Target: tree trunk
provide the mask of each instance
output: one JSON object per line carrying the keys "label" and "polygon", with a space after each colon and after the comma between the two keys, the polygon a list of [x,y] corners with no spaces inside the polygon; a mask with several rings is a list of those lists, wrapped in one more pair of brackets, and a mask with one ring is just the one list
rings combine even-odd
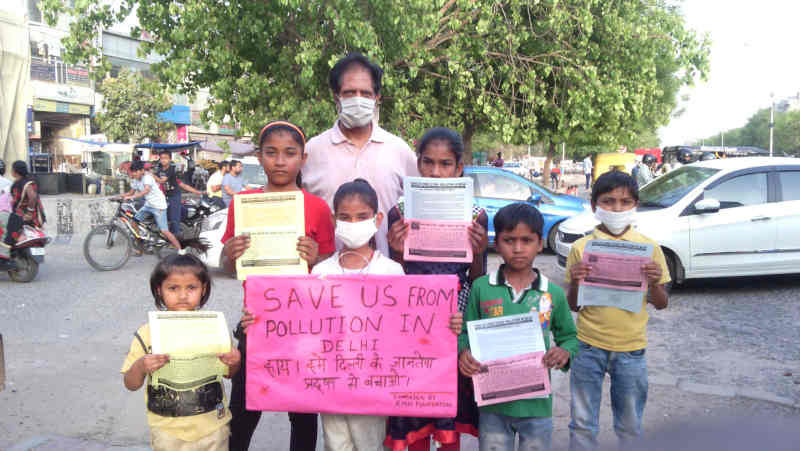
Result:
{"label": "tree trunk", "polygon": [[552,163],[556,155],[556,150],[555,143],[550,139],[542,174],[542,183],[544,186],[548,186],[550,178],[550,172],[552,165]]}
{"label": "tree trunk", "polygon": [[463,160],[465,165],[473,165],[474,161],[472,151],[472,139],[475,133],[475,125],[472,123],[467,123],[464,128],[462,136],[464,147],[464,151]]}

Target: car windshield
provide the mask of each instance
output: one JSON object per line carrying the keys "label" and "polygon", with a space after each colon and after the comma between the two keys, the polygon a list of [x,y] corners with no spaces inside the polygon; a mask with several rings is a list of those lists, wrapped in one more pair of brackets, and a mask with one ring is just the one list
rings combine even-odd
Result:
{"label": "car windshield", "polygon": [[656,179],[641,189],[639,193],[640,207],[650,207],[665,208],[671,206],[704,181],[719,171],[718,169],[684,166]]}
{"label": "car windshield", "polygon": [[265,173],[263,169],[260,165],[248,164],[244,164],[243,167],[242,175],[247,185],[256,185],[261,186],[266,185],[267,179]]}

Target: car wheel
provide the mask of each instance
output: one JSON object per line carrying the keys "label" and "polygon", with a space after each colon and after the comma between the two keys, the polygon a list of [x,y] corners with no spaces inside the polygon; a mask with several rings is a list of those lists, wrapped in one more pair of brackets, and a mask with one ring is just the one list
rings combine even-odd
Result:
{"label": "car wheel", "polygon": [[556,241],[558,229],[559,225],[560,227],[560,222],[553,225],[549,231],[547,239],[547,245],[551,252],[556,253]]}
{"label": "car wheel", "polygon": [[676,284],[678,272],[678,264],[676,256],[670,252],[664,252],[665,259],[667,267],[669,271],[671,281],[664,285],[665,290],[668,295]]}

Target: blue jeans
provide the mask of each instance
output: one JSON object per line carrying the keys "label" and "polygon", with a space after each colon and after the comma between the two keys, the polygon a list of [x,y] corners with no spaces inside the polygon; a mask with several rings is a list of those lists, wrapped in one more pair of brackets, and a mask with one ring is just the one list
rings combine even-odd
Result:
{"label": "blue jeans", "polygon": [[145,205],[136,213],[135,218],[138,221],[142,221],[146,216],[148,214],[152,215],[156,224],[159,229],[163,231],[168,229],[166,213],[164,209],[156,209],[152,207]]}
{"label": "blue jeans", "polygon": [[586,181],[585,188],[586,189],[588,190],[590,188],[591,180],[591,173],[589,173],[585,174],[585,176]]}
{"label": "blue jeans", "polygon": [[626,444],[638,438],[641,434],[642,418],[647,397],[648,385],[645,349],[628,352],[613,352],[591,346],[583,342],[579,342],[579,351],[571,364],[571,400],[570,451],[587,450],[596,449],[598,444],[599,414],[604,376],[608,373],[611,380],[610,394],[615,432],[619,440],[620,449],[624,449]]}
{"label": "blue jeans", "polygon": [[181,193],[179,188],[176,188],[171,194],[166,196],[167,204],[168,202],[167,215],[169,229],[176,237],[180,237],[180,227],[182,206],[181,199]]}
{"label": "blue jeans", "polygon": [[549,451],[551,447],[551,442],[553,425],[551,417],[541,417],[519,418],[481,411],[479,422],[479,451],[502,451],[514,449],[515,435],[519,433],[519,451],[531,451],[536,450]]}

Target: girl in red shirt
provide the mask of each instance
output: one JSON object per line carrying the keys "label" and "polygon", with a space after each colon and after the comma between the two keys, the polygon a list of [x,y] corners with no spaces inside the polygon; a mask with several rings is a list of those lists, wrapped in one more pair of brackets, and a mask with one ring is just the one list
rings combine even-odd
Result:
{"label": "girl in red shirt", "polygon": [[[256,141],[258,147],[257,156],[267,176],[268,182],[263,188],[239,192],[236,196],[252,193],[302,191],[304,199],[305,225],[306,235],[298,239],[297,247],[300,257],[308,262],[309,270],[317,263],[327,258],[335,251],[334,230],[330,209],[322,199],[301,189],[300,171],[307,158],[305,151],[306,137],[301,128],[289,122],[277,121],[268,124],[261,130]],[[247,450],[261,415],[261,411],[250,411],[245,409],[245,386],[246,336],[240,324],[235,334],[242,357],[242,368],[232,380],[230,407],[233,416],[231,424],[230,450]],[[290,450],[312,450],[316,448],[317,434],[317,414],[289,413],[291,427]],[[235,227],[234,202],[230,202],[226,232],[222,237],[224,266],[232,273],[235,269],[235,262],[251,244],[248,235],[234,236]]]}

